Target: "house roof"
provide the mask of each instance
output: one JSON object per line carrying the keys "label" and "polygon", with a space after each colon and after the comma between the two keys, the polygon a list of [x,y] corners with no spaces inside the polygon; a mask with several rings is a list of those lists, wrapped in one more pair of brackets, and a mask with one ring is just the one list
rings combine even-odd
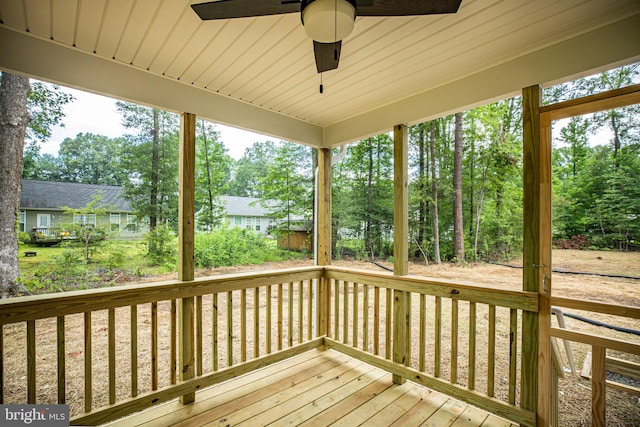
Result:
{"label": "house roof", "polygon": [[[463,0],[457,14],[413,17],[357,17],[353,33],[343,41],[339,69],[317,75],[311,40],[307,39],[298,13],[202,22],[189,6],[196,0],[64,1],[37,2],[26,0],[0,0],[0,69],[101,94],[177,112],[187,111],[209,120],[317,147],[335,146],[388,131],[395,125],[417,123],[517,94],[525,86],[556,83],[640,60],[640,8],[637,0],[556,1]],[[323,95],[318,90],[321,80],[325,86]]]}
{"label": "house roof", "polygon": [[122,187],[102,185],[85,184],[66,182],[53,182],[23,179],[20,206],[21,209],[60,209],[64,207],[79,209],[86,207],[97,195],[101,195],[101,202],[108,210],[122,212],[133,212],[127,201],[123,197]]}
{"label": "house roof", "polygon": [[229,196],[221,196],[221,198],[225,203],[225,210],[227,215],[234,216],[243,216],[266,217],[269,212],[269,210],[261,206],[259,198]]}

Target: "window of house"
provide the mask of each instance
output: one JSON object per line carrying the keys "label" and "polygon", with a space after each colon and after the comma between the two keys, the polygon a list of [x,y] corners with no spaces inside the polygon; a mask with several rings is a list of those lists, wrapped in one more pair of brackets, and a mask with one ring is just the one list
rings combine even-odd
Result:
{"label": "window of house", "polygon": [[93,214],[89,213],[91,214],[74,214],[73,217],[73,223],[76,224],[80,224],[84,225],[89,224],[96,226],[96,214]]}
{"label": "window of house", "polygon": [[251,230],[253,229],[252,218],[250,217],[246,217],[245,220],[246,224],[246,228]]}
{"label": "window of house", "polygon": [[127,214],[127,224],[133,224],[137,223],[137,220],[136,215],[132,214]]}
{"label": "window of house", "polygon": [[49,214],[37,214],[37,228],[50,228],[51,222],[51,215]]}
{"label": "window of house", "polygon": [[116,231],[120,230],[120,213],[110,213],[110,218],[111,230]]}
{"label": "window of house", "polygon": [[20,210],[18,218],[19,224],[19,231],[22,232],[26,232],[26,212]]}
{"label": "window of house", "polygon": [[256,231],[260,231],[261,229],[261,222],[260,218],[256,218],[255,221],[255,229]]}
{"label": "window of house", "polygon": [[241,226],[242,220],[243,219],[239,216],[235,216],[234,218],[234,222],[236,226]]}

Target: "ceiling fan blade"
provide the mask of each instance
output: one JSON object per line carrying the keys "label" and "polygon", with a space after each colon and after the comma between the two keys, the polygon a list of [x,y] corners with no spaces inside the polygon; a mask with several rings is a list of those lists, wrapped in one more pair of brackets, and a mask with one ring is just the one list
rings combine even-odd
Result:
{"label": "ceiling fan blade", "polygon": [[460,5],[462,0],[413,0],[409,1],[405,0],[356,0],[356,8],[358,16],[401,16],[424,15],[439,14],[456,13]]}
{"label": "ceiling fan blade", "polygon": [[192,4],[191,7],[202,20],[230,19],[231,18],[252,17],[300,12],[300,0],[295,0],[217,0],[204,3]]}
{"label": "ceiling fan blade", "polygon": [[333,43],[324,43],[313,41],[317,71],[320,73],[338,68],[341,49],[341,41]]}

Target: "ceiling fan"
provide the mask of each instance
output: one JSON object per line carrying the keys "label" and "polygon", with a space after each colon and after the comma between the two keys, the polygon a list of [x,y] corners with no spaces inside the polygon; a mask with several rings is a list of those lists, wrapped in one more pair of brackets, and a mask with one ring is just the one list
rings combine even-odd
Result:
{"label": "ceiling fan", "polygon": [[313,40],[315,59],[318,73],[336,69],[339,61],[342,40],[348,36],[353,29],[356,16],[371,17],[424,15],[456,13],[462,0],[215,0],[198,4],[192,4],[191,7],[202,20],[212,20],[282,14],[300,12],[302,23],[309,38]]}

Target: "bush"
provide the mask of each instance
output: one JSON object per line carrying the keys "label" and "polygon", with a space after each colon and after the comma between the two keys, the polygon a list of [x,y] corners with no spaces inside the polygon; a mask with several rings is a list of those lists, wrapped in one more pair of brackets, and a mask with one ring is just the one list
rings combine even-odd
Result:
{"label": "bush", "polygon": [[214,268],[226,266],[260,264],[265,262],[282,260],[286,252],[275,249],[269,239],[240,228],[223,228],[208,233],[196,234],[195,239],[195,258],[196,266],[200,268]]}

